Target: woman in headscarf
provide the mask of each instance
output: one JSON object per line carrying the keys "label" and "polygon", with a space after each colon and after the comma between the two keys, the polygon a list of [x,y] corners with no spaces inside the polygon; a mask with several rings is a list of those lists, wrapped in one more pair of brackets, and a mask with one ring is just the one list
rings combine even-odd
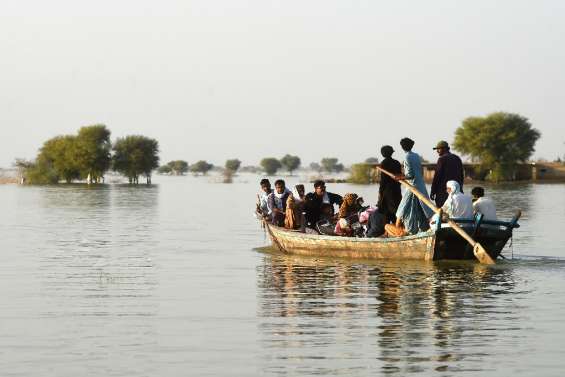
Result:
{"label": "woman in headscarf", "polygon": [[442,207],[443,212],[451,218],[473,218],[473,205],[471,197],[462,193],[458,181],[451,180],[446,183],[446,192],[448,193],[448,197],[444,203]]}
{"label": "woman in headscarf", "polygon": [[[385,227],[387,235],[393,237],[398,237],[410,234],[416,234],[420,232],[427,231],[429,227],[428,219],[433,216],[433,211],[416,197],[411,191],[406,191],[396,213],[396,224],[387,224]],[[404,175],[398,176],[398,179],[405,179],[410,183],[422,194],[428,198],[428,194],[423,177],[420,156],[412,151],[414,141],[408,138],[403,138],[400,142],[401,147],[407,153],[403,164],[404,168]]]}

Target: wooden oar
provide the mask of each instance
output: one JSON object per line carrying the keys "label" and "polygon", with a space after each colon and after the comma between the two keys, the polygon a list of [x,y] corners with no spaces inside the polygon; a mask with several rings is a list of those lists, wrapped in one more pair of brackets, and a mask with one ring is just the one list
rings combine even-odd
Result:
{"label": "wooden oar", "polygon": [[[458,225],[452,220],[448,219],[448,224],[473,247],[473,253],[480,263],[485,264],[495,264],[495,261],[490,256],[480,243],[477,242],[471,237]],[[408,182],[401,179],[398,181],[406,186],[417,197],[437,214],[441,214],[441,210],[434,206],[427,197],[420,193],[418,189]],[[396,180],[397,179],[395,175],[385,170],[378,166],[375,166],[378,170]],[[441,222],[441,215],[439,220]]]}

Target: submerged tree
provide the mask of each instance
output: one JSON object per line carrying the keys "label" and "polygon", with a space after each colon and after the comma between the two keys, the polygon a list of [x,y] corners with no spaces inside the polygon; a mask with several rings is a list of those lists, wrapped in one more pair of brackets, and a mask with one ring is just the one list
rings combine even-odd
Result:
{"label": "submerged tree", "polygon": [[171,169],[172,173],[176,175],[182,175],[188,172],[189,170],[189,163],[183,160],[175,160],[169,162],[168,165]]}
{"label": "submerged tree", "polygon": [[112,160],[113,164],[113,169],[127,177],[130,183],[138,184],[140,175],[146,176],[147,184],[151,183],[151,172],[158,167],[159,160],[158,151],[159,153],[158,142],[154,139],[139,135],[132,135],[122,138],[118,138],[113,147],[114,153]]}
{"label": "submerged tree", "polygon": [[312,171],[315,171],[319,173],[322,171],[322,168],[320,164],[316,162],[311,162],[309,166]]}
{"label": "submerged tree", "polygon": [[334,172],[338,173],[344,170],[344,168],[343,164],[339,163],[337,158],[323,158],[320,163],[323,170],[329,172]]}
{"label": "submerged tree", "polygon": [[195,174],[201,173],[204,175],[213,168],[213,164],[211,164],[203,160],[201,160],[190,166],[190,171],[194,173]]}
{"label": "submerged tree", "polygon": [[479,162],[485,169],[490,170],[489,178],[495,181],[513,179],[516,169],[516,163],[525,161],[531,156],[535,149],[535,144],[541,135],[539,131],[533,128],[528,119],[517,114],[501,112],[496,112],[483,117],[470,117],[464,120],[462,124],[456,131],[453,146],[463,154],[471,157],[473,161]]}
{"label": "submerged tree", "polygon": [[171,174],[173,170],[172,169],[168,164],[164,165],[163,165],[158,168],[157,171],[158,174]]}
{"label": "submerged tree", "polygon": [[280,160],[282,166],[292,175],[292,172],[298,168],[300,166],[301,162],[300,158],[298,156],[294,156],[287,154]]}
{"label": "submerged tree", "polygon": [[[48,181],[48,183],[55,183],[63,179],[68,183],[81,177],[78,145],[76,136],[68,135],[54,137],[45,142],[40,151],[37,157],[35,166],[38,170],[35,177],[40,181]],[[43,171],[45,174],[45,179],[40,178]]]}
{"label": "submerged tree", "polygon": [[237,172],[241,165],[241,161],[238,159],[230,159],[226,161],[225,165],[225,169],[233,173]]}
{"label": "submerged tree", "polygon": [[265,158],[261,160],[260,164],[261,166],[264,170],[267,175],[273,175],[282,167],[281,163],[278,159],[269,157],[271,158]]}
{"label": "submerged tree", "polygon": [[359,184],[368,184],[376,182],[376,171],[372,163],[359,163],[351,165],[350,174],[348,180],[350,183]]}
{"label": "submerged tree", "polygon": [[111,145],[110,136],[111,132],[107,129],[105,125],[100,124],[83,127],[79,130],[76,140],[77,160],[82,178],[89,179],[88,183],[95,182],[99,182],[111,165]]}

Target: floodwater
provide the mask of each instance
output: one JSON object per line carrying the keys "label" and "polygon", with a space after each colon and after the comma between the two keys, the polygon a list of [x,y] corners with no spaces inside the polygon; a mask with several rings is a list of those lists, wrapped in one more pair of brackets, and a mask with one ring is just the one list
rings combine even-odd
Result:
{"label": "floodwater", "polygon": [[[258,177],[242,175],[231,185],[211,183],[208,178],[180,177],[155,177],[153,187],[127,185],[38,187],[0,186],[0,302],[0,376],[402,376],[419,374],[429,376],[562,376],[565,371],[565,240],[565,184],[518,184],[486,188],[496,200],[501,217],[509,218],[518,207],[524,214],[512,243],[503,253],[508,259],[491,268],[468,262],[432,263],[387,263],[292,257],[269,251],[266,237],[252,215]],[[376,187],[329,184],[330,190],[341,193],[352,191],[361,193],[369,203],[376,200]]]}

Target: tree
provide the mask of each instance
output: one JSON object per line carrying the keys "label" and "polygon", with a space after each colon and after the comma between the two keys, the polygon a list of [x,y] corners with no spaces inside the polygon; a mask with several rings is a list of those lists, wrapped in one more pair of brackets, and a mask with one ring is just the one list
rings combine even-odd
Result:
{"label": "tree", "polygon": [[161,166],[157,169],[157,173],[160,174],[171,174],[172,172],[172,168],[167,164],[162,166]]}
{"label": "tree", "polygon": [[80,172],[82,178],[91,179],[88,183],[97,182],[102,178],[111,165],[111,145],[110,136],[111,132],[107,129],[105,125],[99,124],[90,126],[82,127],[79,131],[76,140],[77,162]]}
{"label": "tree", "polygon": [[292,172],[298,168],[300,166],[301,162],[300,158],[298,156],[294,156],[287,154],[280,160],[281,165],[286,168],[286,169],[292,176]]}
{"label": "tree", "polygon": [[324,171],[330,172],[334,172],[338,173],[344,170],[344,168],[343,164],[339,163],[337,158],[323,158],[321,161],[321,166]]}
{"label": "tree", "polygon": [[204,175],[213,168],[213,164],[209,164],[209,163],[203,160],[201,160],[190,166],[190,169],[194,174],[201,173]]}
{"label": "tree", "polygon": [[351,166],[350,175],[348,179],[349,183],[362,184],[368,184],[376,182],[376,169],[373,168],[373,164],[369,163],[358,163]]}
{"label": "tree", "polygon": [[320,164],[316,162],[311,162],[309,166],[312,171],[321,172],[322,168]]}
{"label": "tree", "polygon": [[225,169],[230,171],[230,172],[234,173],[240,168],[241,162],[239,159],[230,159],[226,161],[225,165]]}
{"label": "tree", "polygon": [[270,158],[263,158],[260,163],[261,166],[267,175],[273,175],[280,169],[282,165],[278,159],[269,157]]}
{"label": "tree", "polygon": [[474,161],[480,162],[483,168],[490,170],[490,179],[497,181],[514,178],[517,163],[526,161],[534,151],[535,144],[541,135],[539,131],[533,128],[528,119],[517,114],[501,112],[496,112],[483,117],[470,117],[464,120],[462,124],[456,131],[453,145],[456,150],[470,157]]}
{"label": "tree", "polygon": [[176,175],[182,175],[188,172],[189,170],[189,163],[183,160],[175,160],[173,161],[168,162],[167,166],[170,168],[170,172],[171,172]]}
{"label": "tree", "polygon": [[365,163],[370,164],[377,164],[379,163],[379,159],[375,157],[370,157],[365,160]]}
{"label": "tree", "polygon": [[112,160],[113,164],[113,169],[127,177],[130,183],[139,184],[139,175],[144,175],[147,180],[147,184],[151,184],[151,172],[158,167],[159,160],[158,151],[159,153],[158,142],[154,139],[139,135],[131,135],[123,138],[118,138],[113,147],[114,153]]}
{"label": "tree", "polygon": [[48,178],[49,183],[55,183],[55,175],[57,183],[62,179],[69,183],[81,177],[79,159],[79,150],[76,136],[69,135],[55,137],[45,142],[36,160],[36,168],[40,170],[36,171],[36,176],[39,181],[44,181],[40,177],[43,170]]}

